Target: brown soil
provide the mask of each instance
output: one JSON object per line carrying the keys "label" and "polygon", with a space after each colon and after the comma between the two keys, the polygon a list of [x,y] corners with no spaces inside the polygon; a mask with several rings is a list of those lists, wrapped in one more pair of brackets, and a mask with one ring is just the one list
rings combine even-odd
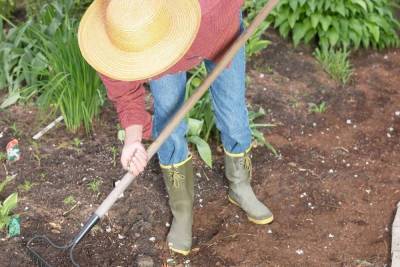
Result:
{"label": "brown soil", "polygon": [[[188,258],[193,266],[381,266],[390,263],[391,226],[396,204],[400,199],[400,144],[399,140],[400,116],[395,115],[400,109],[400,49],[380,52],[361,52],[353,56],[354,76],[350,85],[343,87],[330,80],[315,61],[307,48],[294,49],[271,32],[268,37],[275,42],[261,55],[252,61],[249,68],[250,83],[247,97],[254,108],[261,106],[269,112],[261,122],[275,123],[277,127],[264,129],[267,138],[279,152],[280,156],[276,157],[265,148],[259,146],[253,149],[254,169],[253,186],[259,198],[274,211],[275,222],[267,226],[250,225],[242,211],[228,203],[226,198],[227,184],[223,177],[223,158],[220,149],[214,148],[214,169],[207,168],[199,159],[195,157],[195,171],[198,175],[196,187],[193,252]],[[25,181],[33,182],[33,188],[26,192],[19,188],[20,200],[18,210],[22,223],[22,237],[0,240],[0,261],[2,266],[33,266],[23,246],[36,233],[46,233],[60,243],[68,241],[112,188],[112,182],[124,174],[118,162],[114,165],[111,147],[121,148],[117,135],[115,114],[111,107],[105,108],[92,136],[79,135],[83,145],[76,147],[71,142],[76,135],[68,134],[62,125],[49,133],[35,146],[30,137],[42,125],[35,118],[36,110],[29,106],[16,107],[1,112],[0,129],[4,136],[0,141],[1,149],[15,134],[10,127],[14,122],[23,133],[19,136],[23,157],[19,162],[0,166],[0,178],[7,174],[16,174],[15,181],[0,195],[1,200]],[[164,243],[168,229],[166,224],[171,218],[157,160],[153,159],[144,175],[138,178],[107,216],[76,249],[75,256],[82,266],[132,266],[139,255],[150,255],[158,266],[170,257]],[[309,103],[327,102],[328,110],[321,114],[310,114]],[[56,265],[67,266],[65,258],[42,248]],[[62,201],[68,196],[73,196],[80,204],[67,215],[62,214],[71,208]],[[88,189],[88,183],[94,179],[101,179],[100,192],[96,193]]]}

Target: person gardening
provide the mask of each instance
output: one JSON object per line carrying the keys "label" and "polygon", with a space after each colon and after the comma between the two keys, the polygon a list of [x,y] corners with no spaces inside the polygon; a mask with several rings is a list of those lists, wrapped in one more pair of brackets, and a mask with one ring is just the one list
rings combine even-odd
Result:
{"label": "person gardening", "polygon": [[[244,0],[94,0],[83,17],[79,29],[79,45],[83,56],[87,61],[99,74],[107,90],[108,97],[115,105],[121,125],[125,130],[126,136],[121,158],[122,167],[136,176],[142,172],[147,164],[147,154],[141,140],[157,137],[184,102],[187,77],[187,71],[204,61],[207,71],[212,71],[219,59],[243,29],[241,22],[241,10]],[[229,182],[228,200],[245,211],[250,221],[257,224],[267,224],[273,222],[273,216],[270,210],[257,199],[250,184],[252,169],[250,154],[251,138],[245,95],[245,49],[241,48],[230,64],[215,81],[210,88],[213,110],[225,152],[225,175]],[[157,152],[164,180],[169,197],[169,204],[174,217],[167,238],[168,247],[173,251],[185,255],[190,253],[192,242],[193,204],[194,196],[194,182],[192,160],[186,139],[187,123],[183,120]],[[148,83],[154,100],[154,112],[153,119],[145,110],[145,90],[144,83]]]}

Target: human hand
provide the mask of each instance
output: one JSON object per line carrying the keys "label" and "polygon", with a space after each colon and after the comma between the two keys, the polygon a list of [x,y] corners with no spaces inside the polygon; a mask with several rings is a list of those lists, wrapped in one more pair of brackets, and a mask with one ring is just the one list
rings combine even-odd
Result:
{"label": "human hand", "polygon": [[121,159],[121,163],[124,169],[132,174],[132,175],[137,176],[142,172],[143,172],[147,164],[148,159],[146,150],[145,149],[143,145],[140,141],[134,141],[136,142],[126,143],[125,144],[122,151]]}

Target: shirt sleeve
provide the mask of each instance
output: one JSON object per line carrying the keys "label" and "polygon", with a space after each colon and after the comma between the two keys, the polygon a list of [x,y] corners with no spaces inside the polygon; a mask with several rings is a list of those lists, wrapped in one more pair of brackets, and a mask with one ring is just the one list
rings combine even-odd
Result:
{"label": "shirt sleeve", "polygon": [[151,135],[151,115],[146,111],[145,102],[145,89],[142,82],[138,82],[136,81],[130,82],[115,80],[102,74],[98,73],[107,91],[107,96],[114,105],[117,112],[121,127],[125,129],[132,125],[143,125],[143,139],[150,139]]}

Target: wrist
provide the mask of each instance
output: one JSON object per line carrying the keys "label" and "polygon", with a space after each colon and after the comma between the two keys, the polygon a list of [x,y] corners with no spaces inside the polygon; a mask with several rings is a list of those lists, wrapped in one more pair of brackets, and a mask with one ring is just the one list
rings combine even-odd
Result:
{"label": "wrist", "polygon": [[126,128],[125,129],[125,145],[130,144],[143,141],[142,140],[143,125],[132,125]]}

